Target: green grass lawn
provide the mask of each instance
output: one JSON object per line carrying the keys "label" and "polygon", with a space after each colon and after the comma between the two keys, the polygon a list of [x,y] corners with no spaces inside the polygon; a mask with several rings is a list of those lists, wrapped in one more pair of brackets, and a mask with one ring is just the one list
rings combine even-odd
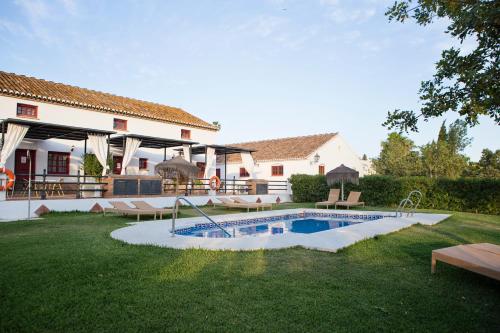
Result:
{"label": "green grass lawn", "polygon": [[[430,275],[430,250],[463,243],[482,242],[500,243],[500,217],[460,213],[433,227],[418,225],[396,233],[361,242],[337,253],[328,253],[297,248],[271,251],[235,252],[192,250],[183,251],[146,246],[133,246],[111,239],[109,233],[134,219],[90,214],[49,214],[46,219],[29,222],[0,223],[0,331],[24,332],[39,331],[47,332],[100,331],[126,332],[149,331],[306,332],[361,331],[498,332],[500,325],[500,283],[472,273],[439,263],[437,275]],[[206,208],[210,214],[227,213],[221,208]],[[194,215],[191,210],[183,210],[182,217]],[[280,206],[285,208],[298,206],[291,204]]]}

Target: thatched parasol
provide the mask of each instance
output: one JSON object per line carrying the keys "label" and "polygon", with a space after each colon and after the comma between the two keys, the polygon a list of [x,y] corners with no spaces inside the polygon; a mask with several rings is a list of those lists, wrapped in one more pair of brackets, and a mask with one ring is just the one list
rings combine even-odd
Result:
{"label": "thatched parasol", "polygon": [[194,165],[190,163],[180,156],[174,158],[160,163],[155,166],[155,173],[165,178],[177,178],[175,179],[184,178],[191,179],[196,177],[198,173],[199,169]]}
{"label": "thatched parasol", "polygon": [[341,183],[341,200],[344,200],[344,183],[350,183],[359,184],[359,172],[346,166],[342,164],[340,166],[328,172],[326,175],[328,185],[330,186],[337,183]]}

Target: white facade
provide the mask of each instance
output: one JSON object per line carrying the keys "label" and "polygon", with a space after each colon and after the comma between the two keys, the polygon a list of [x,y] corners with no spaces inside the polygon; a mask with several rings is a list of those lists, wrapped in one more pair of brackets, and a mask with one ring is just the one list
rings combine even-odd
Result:
{"label": "white facade", "polygon": [[[116,135],[133,134],[170,139],[181,140],[181,129],[191,130],[191,141],[198,142],[202,144],[214,144],[218,132],[206,129],[134,117],[130,117],[119,114],[95,111],[73,107],[5,96],[0,96],[0,119],[12,118],[54,124],[99,130],[116,131]],[[38,140],[24,139],[17,149],[36,149],[36,173],[40,175],[47,166],[49,151],[70,153],[70,174],[76,174],[82,163],[81,157],[84,153],[84,141],[60,140],[61,139]],[[163,149],[157,149],[139,148],[126,170],[128,174],[153,174],[155,165],[163,160]],[[38,107],[37,118],[16,117],[17,103],[33,105]],[[127,131],[120,131],[113,129],[113,118],[127,120]],[[15,170],[15,154],[13,153],[7,160],[6,167],[11,170]],[[139,170],[139,158],[148,158],[147,169]],[[113,155],[122,156],[122,150],[111,147]],[[172,149],[167,149],[167,159],[171,158],[176,152]],[[87,153],[92,153],[89,146]],[[194,159],[200,159],[201,157],[194,156]]]}
{"label": "white facade", "polygon": [[[309,154],[308,158],[302,159],[271,161],[255,161],[254,172],[253,178],[263,179],[271,181],[284,181],[294,174],[307,174],[312,175],[319,174],[320,166],[323,166],[325,174],[329,171],[343,164],[348,167],[359,171],[361,177],[371,173],[371,168],[370,161],[362,160],[341,135],[337,134],[327,142]],[[228,163],[227,168],[227,179],[248,179],[249,177],[240,178],[240,168],[244,167],[242,163]],[[283,166],[283,176],[272,176],[272,166]],[[218,163],[216,167],[220,169],[222,179],[225,175],[224,170],[224,164]],[[317,162],[315,159],[316,155],[320,157]]]}

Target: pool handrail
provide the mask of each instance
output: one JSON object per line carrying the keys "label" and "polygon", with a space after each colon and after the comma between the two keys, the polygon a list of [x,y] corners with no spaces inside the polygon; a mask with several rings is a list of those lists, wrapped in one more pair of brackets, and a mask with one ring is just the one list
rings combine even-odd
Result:
{"label": "pool handrail", "polygon": [[[419,190],[414,190],[409,193],[407,197],[401,201],[396,211],[396,217],[401,216],[403,216],[406,206],[409,202],[410,206],[410,210],[407,213],[407,217],[412,216],[413,216],[416,211],[416,210],[419,205],[423,195],[422,194]],[[415,194],[418,200],[415,204],[411,199]]]}
{"label": "pool handrail", "polygon": [[172,237],[175,237],[175,223],[177,216],[179,208],[179,205],[180,201],[183,201],[190,205],[190,206],[207,219],[213,224],[224,232],[228,237],[232,237],[230,233],[223,228],[222,226],[217,223],[199,208],[190,201],[184,196],[177,196],[174,205],[174,209],[172,217]]}

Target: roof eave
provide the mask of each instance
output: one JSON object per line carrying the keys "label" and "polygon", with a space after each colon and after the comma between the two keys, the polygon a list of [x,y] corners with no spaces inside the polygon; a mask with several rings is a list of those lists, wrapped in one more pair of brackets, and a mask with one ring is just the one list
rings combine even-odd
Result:
{"label": "roof eave", "polygon": [[0,95],[11,97],[14,96],[23,99],[35,101],[39,101],[50,104],[62,105],[101,112],[125,115],[129,117],[159,121],[167,123],[183,125],[198,128],[200,128],[217,132],[219,129],[217,126],[208,124],[204,125],[196,124],[174,120],[161,119],[157,117],[147,116],[140,116],[126,111],[103,107],[74,101],[64,100],[48,96],[40,95],[36,95],[29,93],[2,88],[0,92]]}

